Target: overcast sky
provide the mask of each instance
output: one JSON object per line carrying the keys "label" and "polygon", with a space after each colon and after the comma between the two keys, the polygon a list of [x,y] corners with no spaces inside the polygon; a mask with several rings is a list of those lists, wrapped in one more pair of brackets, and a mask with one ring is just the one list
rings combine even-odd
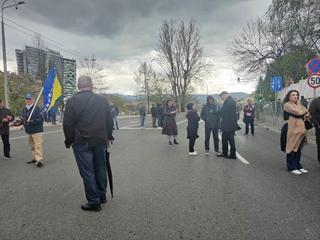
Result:
{"label": "overcast sky", "polygon": [[[26,4],[21,6],[17,11],[13,8],[5,10],[6,23],[11,26],[6,26],[6,39],[9,70],[16,71],[16,66],[14,48],[22,49],[26,45],[32,45],[32,31],[41,33],[47,47],[61,52],[64,57],[77,59],[95,54],[97,59],[105,68],[107,85],[109,86],[109,92],[114,92],[130,94],[135,94],[135,84],[132,76],[143,60],[152,59],[158,42],[159,30],[164,19],[184,20],[188,21],[193,17],[200,26],[201,34],[201,42],[208,57],[212,60],[214,67],[214,73],[205,78],[209,85],[209,93],[215,93],[222,90],[251,92],[255,87],[251,84],[238,84],[236,80],[238,76],[235,70],[232,59],[228,52],[232,38],[249,21],[263,16],[272,0],[53,0],[25,0]],[[196,91],[206,93],[206,87],[200,85]],[[52,40],[58,42],[53,44]],[[246,75],[240,78],[245,79]]]}

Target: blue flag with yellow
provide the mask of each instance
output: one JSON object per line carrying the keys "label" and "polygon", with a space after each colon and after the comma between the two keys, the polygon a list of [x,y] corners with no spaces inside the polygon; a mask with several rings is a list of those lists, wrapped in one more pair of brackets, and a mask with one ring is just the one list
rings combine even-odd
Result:
{"label": "blue flag with yellow", "polygon": [[44,83],[43,88],[44,109],[46,113],[47,112],[50,111],[51,108],[54,107],[54,106],[61,97],[62,95],[62,88],[56,72],[54,67],[51,67],[51,68],[48,74],[47,78]]}

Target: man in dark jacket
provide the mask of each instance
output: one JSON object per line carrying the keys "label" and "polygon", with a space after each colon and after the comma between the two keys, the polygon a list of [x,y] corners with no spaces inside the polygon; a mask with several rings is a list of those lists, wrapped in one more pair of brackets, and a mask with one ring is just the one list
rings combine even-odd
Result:
{"label": "man in dark jacket", "polygon": [[119,129],[119,124],[118,126],[117,116],[118,116],[120,111],[119,110],[117,106],[116,105],[112,105],[111,108],[111,113],[113,120],[113,130],[117,129],[118,131]]}
{"label": "man in dark jacket", "polygon": [[317,98],[315,98],[311,103],[309,108],[309,112],[311,116],[311,118],[315,128],[317,148],[318,160],[320,164],[320,97]]}
{"label": "man in dark jacket", "polygon": [[14,117],[10,110],[4,107],[4,104],[1,98],[0,101],[0,132],[3,144],[4,159],[9,160],[10,158],[10,152],[9,133],[9,123],[13,121],[14,119]]}
{"label": "man in dark jacket", "polygon": [[[235,137],[235,131],[238,130],[237,120],[236,107],[236,103],[230,95],[225,91],[224,91],[219,95],[224,102],[220,112],[221,116],[221,120],[222,142],[222,150],[223,150],[221,154],[218,154],[219,157],[223,157],[232,159],[236,159],[236,151],[234,135]],[[228,144],[230,144],[230,155],[228,155]]]}
{"label": "man in dark jacket", "polygon": [[157,122],[158,128],[162,128],[163,126],[163,120],[164,116],[163,111],[164,110],[162,105],[161,104],[157,104],[156,114],[157,120]]}
{"label": "man in dark jacket", "polygon": [[141,104],[139,108],[140,122],[140,128],[143,129],[144,127],[146,115],[146,108],[144,104]]}
{"label": "man in dark jacket", "polygon": [[86,197],[88,202],[80,207],[88,211],[101,211],[101,203],[106,203],[107,174],[107,169],[105,153],[108,140],[112,140],[113,121],[109,105],[106,99],[92,92],[93,87],[91,78],[87,76],[81,76],[78,80],[78,84],[79,92],[67,101],[66,106],[65,114],[63,122],[63,127],[65,138],[65,144],[68,149],[72,146],[80,174],[83,179]]}
{"label": "man in dark jacket", "polygon": [[156,124],[156,117],[157,113],[156,112],[156,108],[154,104],[153,103],[151,108],[152,122],[152,127],[156,128],[157,127]]}
{"label": "man in dark jacket", "polygon": [[23,108],[21,116],[23,123],[25,131],[29,136],[29,145],[30,143],[33,159],[27,162],[28,164],[35,163],[37,167],[42,167],[43,165],[43,120],[44,122],[43,112],[41,108],[35,105],[32,93],[31,95],[29,92],[25,97],[25,102],[26,106]]}
{"label": "man in dark jacket", "polygon": [[219,109],[220,111],[218,104],[217,104],[212,96],[208,96],[207,98],[207,102],[203,107],[201,113],[201,118],[205,123],[205,151],[207,156],[209,153],[209,148],[210,136],[212,132],[214,142],[215,152],[220,154],[219,149],[219,138],[218,134],[219,128],[219,118],[220,120]]}

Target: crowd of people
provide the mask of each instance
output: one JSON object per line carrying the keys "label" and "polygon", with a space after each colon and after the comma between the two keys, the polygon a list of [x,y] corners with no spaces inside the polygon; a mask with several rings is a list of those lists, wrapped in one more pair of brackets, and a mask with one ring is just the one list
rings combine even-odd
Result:
{"label": "crowd of people", "polygon": [[[83,181],[87,203],[81,206],[82,210],[95,211],[101,211],[101,204],[106,203],[107,175],[107,165],[106,161],[107,149],[113,140],[113,130],[119,129],[117,118],[120,110],[115,106],[109,104],[106,98],[92,92],[93,87],[91,77],[81,76],[78,80],[78,86],[79,92],[68,100],[65,107],[63,122],[66,149],[72,147],[78,168]],[[223,91],[219,96],[223,102],[221,107],[212,96],[207,96],[207,101],[203,106],[199,115],[194,104],[189,102],[186,106],[187,134],[189,141],[189,155],[193,156],[198,154],[194,146],[198,137],[199,121],[204,120],[204,131],[205,139],[204,144],[205,154],[209,156],[210,146],[210,139],[212,134],[214,150],[218,157],[237,159],[235,139],[236,131],[241,130],[238,124],[238,109],[235,101],[228,92]],[[298,91],[292,89],[285,97],[283,107],[283,115],[285,122],[281,132],[281,150],[286,153],[287,171],[298,176],[309,172],[301,166],[301,154],[306,143],[306,132],[315,127],[318,155],[318,159],[320,163],[320,97],[313,100],[308,108],[302,104]],[[15,122],[15,125],[22,125],[27,135],[33,158],[26,163],[33,163],[37,167],[44,167],[44,161],[43,145],[44,117],[43,110],[35,104],[34,97],[31,93],[25,95],[25,106],[22,110],[21,119]],[[167,136],[169,145],[179,144],[177,139],[178,131],[176,120],[178,111],[172,100],[167,100],[161,104],[151,106],[152,127],[162,127],[162,134]],[[0,132],[3,143],[3,153],[6,160],[10,159],[9,124],[14,121],[14,115],[4,105],[0,99]],[[244,135],[249,135],[249,130],[254,137],[255,106],[250,98],[242,109],[245,126]],[[140,121],[140,127],[144,128],[145,119],[148,114],[145,105],[141,104],[139,109]],[[220,144],[219,132],[221,132],[222,147],[220,151]]]}

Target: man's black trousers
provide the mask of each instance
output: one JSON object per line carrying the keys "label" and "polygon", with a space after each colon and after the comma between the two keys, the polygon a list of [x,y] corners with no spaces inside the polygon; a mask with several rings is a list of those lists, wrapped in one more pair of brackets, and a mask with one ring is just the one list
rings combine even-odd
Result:
{"label": "man's black trousers", "polygon": [[222,144],[223,154],[226,156],[228,156],[228,145],[230,145],[230,155],[231,157],[235,157],[236,155],[235,138],[234,140],[235,132],[236,131],[232,131],[228,132],[222,132]]}
{"label": "man's black trousers", "polygon": [[1,136],[3,143],[3,148],[4,156],[9,158],[10,156],[10,148],[9,137],[9,133],[7,134],[2,134]]}

